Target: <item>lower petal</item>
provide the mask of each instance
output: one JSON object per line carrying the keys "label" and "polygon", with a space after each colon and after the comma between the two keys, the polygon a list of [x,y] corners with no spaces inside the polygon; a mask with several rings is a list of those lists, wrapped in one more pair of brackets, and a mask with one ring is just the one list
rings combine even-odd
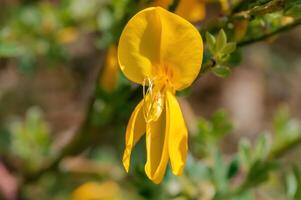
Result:
{"label": "lower petal", "polygon": [[143,113],[143,99],[136,107],[131,116],[126,130],[126,135],[125,148],[123,156],[123,164],[126,171],[128,172],[130,163],[130,158],[132,150],[132,149],[137,142],[145,132],[146,127],[145,124]]}
{"label": "lower petal", "polygon": [[188,144],[188,134],[185,122],[179,105],[175,96],[169,92],[167,92],[166,101],[166,108],[167,112],[166,121],[166,126],[168,137],[168,149],[172,170],[172,172],[176,175],[181,175],[183,171],[185,164],[187,156]]}
{"label": "lower petal", "polygon": [[147,157],[147,161],[145,167],[145,171],[147,175],[153,182],[157,184],[161,182],[164,176],[166,168],[168,161],[168,152],[167,135],[165,129],[166,124],[164,123],[166,122],[165,118],[165,114],[164,110],[161,115],[158,119],[157,121],[149,122],[146,126],[146,141]]}

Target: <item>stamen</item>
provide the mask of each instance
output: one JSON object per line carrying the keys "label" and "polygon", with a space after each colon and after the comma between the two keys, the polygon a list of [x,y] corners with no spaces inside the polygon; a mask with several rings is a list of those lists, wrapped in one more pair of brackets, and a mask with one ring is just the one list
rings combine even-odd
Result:
{"label": "stamen", "polygon": [[[143,83],[143,93],[144,107],[143,105],[144,116],[146,123],[152,122],[158,120],[163,110],[164,106],[164,93],[158,88],[154,87],[153,81],[151,79],[147,78],[146,78]],[[146,85],[148,85],[147,91],[146,89]]]}

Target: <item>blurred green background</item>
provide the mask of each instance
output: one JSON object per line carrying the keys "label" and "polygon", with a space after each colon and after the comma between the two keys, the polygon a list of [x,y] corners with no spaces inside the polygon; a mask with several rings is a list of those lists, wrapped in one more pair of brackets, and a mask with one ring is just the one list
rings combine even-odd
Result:
{"label": "blurred green background", "polygon": [[[136,146],[133,154],[130,172],[126,174],[121,161],[124,146],[125,128],[133,108],[142,97],[142,88],[130,82],[119,72],[116,54],[116,48],[120,34],[128,20],[140,10],[157,2],[147,0],[0,0],[0,199],[7,200],[27,199],[32,200],[119,200],[162,199],[187,200],[267,200],[276,199],[301,200],[300,148],[301,138],[301,29],[297,27],[301,22],[301,0],[295,0],[227,0],[217,0],[203,1],[206,11],[206,17],[194,23],[202,35],[205,43],[204,60],[200,76],[190,88],[177,94],[189,131],[189,154],[183,177],[175,177],[168,169],[163,182],[157,186],[148,180],[144,172],[145,154],[145,143],[143,138]],[[183,0],[171,2],[170,11],[175,11]],[[228,49],[220,47],[216,43],[223,40]]]}

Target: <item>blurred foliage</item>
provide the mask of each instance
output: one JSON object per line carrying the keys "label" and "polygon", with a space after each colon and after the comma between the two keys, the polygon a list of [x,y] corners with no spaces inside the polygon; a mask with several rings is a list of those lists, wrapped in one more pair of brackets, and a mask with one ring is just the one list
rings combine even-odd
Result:
{"label": "blurred foliage", "polygon": [[212,71],[218,76],[223,77],[227,77],[230,73],[230,68],[226,66],[224,66],[224,63],[229,60],[230,54],[234,52],[236,48],[236,43],[234,42],[227,42],[227,38],[226,34],[223,29],[221,29],[218,34],[216,38],[208,32],[206,34],[206,39],[208,46],[208,48],[213,57],[215,64],[215,66],[213,66]]}
{"label": "blurred foliage", "polygon": [[233,126],[231,122],[229,121],[228,116],[225,112],[221,110],[213,114],[209,121],[206,120],[202,118],[199,119],[198,124],[198,131],[192,138],[192,142],[193,142],[192,146],[194,150],[197,155],[204,155],[209,154],[212,150],[212,148],[214,148],[218,145],[225,135],[226,134],[232,131]]}
{"label": "blurred foliage", "polygon": [[10,153],[18,158],[22,161],[22,166],[23,170],[29,171],[34,171],[40,168],[42,164],[52,157],[51,147],[50,130],[48,125],[43,119],[42,111],[36,107],[31,107],[27,112],[24,121],[18,119],[11,122],[9,129],[11,134],[10,141]]}
{"label": "blurred foliage", "polygon": [[[129,19],[140,10],[150,5],[153,1],[145,0],[90,0],[88,4],[86,0],[55,0],[51,1],[4,1],[0,19],[0,66],[15,64],[19,73],[27,77],[34,76],[39,67],[69,67],[72,72],[78,70],[80,75],[85,71],[77,67],[83,65],[88,72],[91,58],[107,52],[104,63],[114,65],[112,70],[102,67],[100,78],[96,80],[96,87],[88,109],[86,118],[67,148],[57,148],[53,130],[43,109],[36,107],[30,107],[24,112],[18,111],[18,119],[11,113],[3,112],[10,102],[3,100],[5,95],[12,95],[0,92],[0,158],[18,179],[20,197],[24,199],[62,200],[67,199],[81,200],[88,199],[167,199],[182,200],[187,199],[218,200],[249,200],[261,198],[260,192],[271,185],[275,186],[272,190],[277,196],[292,200],[301,199],[301,173],[298,161],[279,159],[283,155],[301,142],[301,125],[299,120],[291,117],[287,108],[281,107],[274,115],[270,130],[264,130],[255,138],[237,138],[237,144],[233,144],[233,151],[225,153],[224,146],[228,139],[237,137],[236,129],[229,116],[223,109],[213,113],[210,118],[198,117],[196,130],[190,134],[190,153],[188,157],[184,175],[180,177],[174,177],[169,170],[163,183],[156,186],[146,178],[144,173],[145,153],[145,144],[140,142],[134,152],[133,169],[127,176],[122,168],[121,159],[125,125],[134,106],[142,95],[142,89],[132,84],[116,69],[117,63],[116,52],[110,55],[109,48],[113,49],[117,43],[121,32]],[[221,7],[216,16],[210,17],[203,22],[194,23],[204,37],[205,48],[202,74],[209,70],[219,77],[229,77],[232,69],[241,62],[241,47],[259,41],[274,38],[281,32],[300,24],[301,16],[301,0],[259,0],[205,1],[211,5]],[[189,87],[178,95],[188,96],[192,91]],[[180,1],[174,1],[169,10],[174,10]],[[108,80],[102,79],[103,74]]]}

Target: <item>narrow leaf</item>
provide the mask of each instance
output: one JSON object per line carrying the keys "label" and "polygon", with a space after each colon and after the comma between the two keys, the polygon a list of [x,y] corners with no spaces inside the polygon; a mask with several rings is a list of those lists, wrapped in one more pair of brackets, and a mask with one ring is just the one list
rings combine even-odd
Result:
{"label": "narrow leaf", "polygon": [[206,32],[206,36],[205,34],[207,44],[209,51],[213,54],[215,54],[215,48],[216,40],[214,36],[208,32]]}
{"label": "narrow leaf", "polygon": [[236,43],[234,42],[230,42],[228,43],[222,48],[221,53],[225,55],[231,54],[231,53],[235,51],[236,47]]}
{"label": "narrow leaf", "polygon": [[212,70],[216,76],[218,76],[224,78],[229,76],[231,72],[230,68],[229,67],[217,65],[216,67],[212,68]]}
{"label": "narrow leaf", "polygon": [[227,37],[226,34],[223,29],[221,29],[218,34],[217,38],[216,39],[216,49],[219,53],[225,46],[227,41]]}

